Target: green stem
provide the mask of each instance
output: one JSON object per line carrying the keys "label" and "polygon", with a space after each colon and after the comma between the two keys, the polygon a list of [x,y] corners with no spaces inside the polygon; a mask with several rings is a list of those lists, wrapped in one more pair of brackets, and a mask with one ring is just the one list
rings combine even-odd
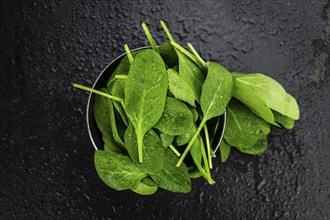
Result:
{"label": "green stem", "polygon": [[193,61],[199,68],[205,72],[207,71],[207,70],[206,66],[202,65],[197,59],[196,57],[183,47],[178,44],[174,42],[171,42],[171,44],[173,47],[181,52]]}
{"label": "green stem", "polygon": [[174,39],[172,35],[166,25],[164,21],[162,20],[160,20],[161,25],[163,28],[166,34],[170,41],[171,43],[173,41],[174,43]]}
{"label": "green stem", "polygon": [[128,46],[128,44],[125,44],[124,47],[126,53],[129,61],[131,65],[133,63],[134,59]]}
{"label": "green stem", "polygon": [[151,46],[153,50],[156,50],[154,51],[158,52],[158,50],[155,42],[147,26],[144,22],[142,22],[142,26],[144,31]]}
{"label": "green stem", "polygon": [[115,96],[110,95],[106,93],[102,92],[98,90],[93,89],[79,84],[73,84],[74,87],[77,88],[87,91],[103,96],[111,99],[117,101],[121,102],[124,100],[120,98]]}
{"label": "green stem", "polygon": [[202,65],[206,67],[206,63],[205,62],[196,51],[193,46],[189,43],[187,45],[190,50],[200,63]]}
{"label": "green stem", "polygon": [[205,170],[207,177],[207,181],[210,183],[208,184],[213,184],[215,183],[213,179],[212,181],[210,170],[208,163],[207,156],[205,150],[205,149],[201,143],[200,148],[202,155],[202,157],[204,162]]}
{"label": "green stem", "polygon": [[176,148],[171,144],[169,146],[172,151],[179,157],[181,156],[180,152],[178,152]]}
{"label": "green stem", "polygon": [[139,163],[143,163],[143,136],[137,134],[138,150]]}
{"label": "green stem", "polygon": [[207,156],[209,157],[207,157],[209,165],[210,170],[211,169],[213,168],[211,154],[211,150],[212,152],[211,148],[209,134],[208,129],[206,123],[204,126],[204,131],[206,143],[207,151]]}
{"label": "green stem", "polygon": [[206,122],[207,121],[203,119],[201,122],[201,123],[197,129],[196,133],[194,135],[188,144],[188,145],[180,158],[177,164],[176,163],[176,167],[180,167],[183,162],[184,159],[188,153],[192,146],[196,140],[202,129]]}
{"label": "green stem", "polygon": [[121,75],[119,74],[114,76],[116,77],[114,78],[119,79],[127,79],[128,77],[128,75]]}

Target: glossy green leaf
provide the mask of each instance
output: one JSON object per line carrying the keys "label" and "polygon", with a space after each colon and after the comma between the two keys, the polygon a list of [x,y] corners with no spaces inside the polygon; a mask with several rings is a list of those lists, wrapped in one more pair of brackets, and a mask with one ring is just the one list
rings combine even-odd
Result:
{"label": "glossy green leaf", "polygon": [[143,141],[143,163],[139,163],[139,157],[137,149],[138,147],[136,134],[134,129],[132,125],[130,124],[127,129],[125,133],[124,138],[126,144],[126,148],[130,157],[132,161],[136,163],[136,165],[140,168],[145,172],[149,174],[158,174],[162,171],[164,164],[164,148],[157,134],[153,130],[149,130],[145,135]]}
{"label": "glossy green leaf", "polygon": [[152,178],[157,185],[162,188],[169,191],[174,192],[188,193],[191,189],[191,184],[190,179],[187,168],[183,163],[181,167],[176,167],[175,165],[177,161],[177,157],[169,148],[165,148],[165,156],[164,167],[161,173],[157,175],[151,175]]}
{"label": "glossy green leaf", "polygon": [[223,139],[220,144],[220,148],[221,162],[224,163],[226,162],[229,157],[231,149],[231,146],[227,144]]}
{"label": "glossy green leaf", "polygon": [[191,126],[186,132],[182,134],[175,137],[174,142],[176,146],[182,146],[189,143],[189,142],[192,138],[195,133],[196,133],[196,129],[195,126]]}
{"label": "glossy green leaf", "polygon": [[295,121],[294,119],[293,121],[293,119],[283,115],[275,111],[273,111],[274,117],[275,117],[275,121],[279,123],[281,125],[287,129],[292,129],[294,127]]}
{"label": "glossy green leaf", "polygon": [[251,87],[250,91],[252,91],[270,108],[278,112],[295,120],[299,119],[299,108],[297,103],[295,99],[289,94],[285,90],[279,83],[270,77],[259,73],[247,74],[240,73],[234,72],[236,73],[232,73],[236,85],[241,88],[246,87]]}
{"label": "glossy green leaf", "polygon": [[176,99],[167,96],[166,100],[164,112],[159,120],[155,125],[154,128],[156,128],[160,131],[167,134],[174,135],[179,135],[183,133],[189,129],[193,124],[193,117],[192,113],[188,107],[182,102]]}
{"label": "glossy green leaf", "polygon": [[166,43],[162,43],[158,48],[158,50],[168,68],[171,68],[177,65],[178,65],[178,57],[175,51],[172,46],[169,42],[164,42]]}
{"label": "glossy green leaf", "polygon": [[174,97],[190,104],[190,105],[195,107],[195,100],[196,98],[194,92],[184,79],[174,70],[172,69],[168,69],[167,71],[169,79],[169,91],[172,93]]}
{"label": "glossy green leaf", "polygon": [[[117,131],[118,130],[113,130],[114,127],[116,129],[115,120],[113,120],[114,113],[113,111],[112,100],[103,96],[95,95],[93,107],[93,112],[94,118],[99,129],[102,135],[102,138],[105,145],[105,149],[110,150],[117,152],[123,152],[124,148],[125,148],[123,142],[121,141],[117,132]],[[101,88],[100,91],[107,93],[107,89]],[[113,134],[115,134],[116,138],[115,138]]]}
{"label": "glossy green leaf", "polygon": [[164,147],[168,147],[171,143],[172,145],[173,139],[174,141],[174,137],[175,136],[171,135],[164,133],[161,132],[159,136],[162,144]]}
{"label": "glossy green leaf", "polygon": [[207,76],[203,85],[202,93],[200,102],[203,114],[204,120],[208,120],[214,117],[219,116],[223,114],[230,99],[232,95],[232,90],[233,84],[232,77],[228,70],[219,64],[215,62],[211,62],[208,66],[208,71]]}
{"label": "glossy green leaf", "polygon": [[100,150],[95,150],[94,161],[95,166],[98,176],[102,179],[105,184],[112,188],[116,190],[135,189],[142,179],[148,175],[140,169],[130,160],[128,156],[126,156],[110,151],[108,152]]}
{"label": "glossy green leaf", "polygon": [[168,78],[165,66],[159,54],[153,50],[146,49],[141,51],[136,55],[129,71],[128,77],[125,82],[125,109],[127,115],[134,127],[136,132],[138,142],[139,162],[142,164],[143,160],[142,143],[144,134],[154,126],[160,118],[164,110],[168,85]]}
{"label": "glossy green leaf", "polygon": [[[125,79],[114,79],[110,84],[107,89],[110,94],[117,97],[122,98],[123,100],[125,99],[124,90],[125,83]],[[113,100],[113,105],[120,115],[126,126],[128,126],[128,119],[123,106],[122,103],[114,101]]]}
{"label": "glossy green leaf", "polygon": [[146,177],[137,184],[134,189],[131,189],[132,191],[141,195],[151,195],[155,193],[157,191],[158,187],[149,176],[147,177]]}
{"label": "glossy green leaf", "polygon": [[179,74],[181,78],[185,80],[194,93],[194,98],[199,102],[202,90],[203,82],[204,84],[205,77],[202,72],[196,65],[193,61],[192,61],[180,51],[176,50],[178,56],[179,62]]}
{"label": "glossy green leaf", "polygon": [[246,148],[251,146],[255,144],[259,139],[260,135],[260,131],[265,125],[262,120],[262,119],[255,115],[246,107],[243,104],[236,100],[232,99],[227,107],[227,120],[226,127],[224,135],[225,140],[229,145],[234,146],[240,148]]}

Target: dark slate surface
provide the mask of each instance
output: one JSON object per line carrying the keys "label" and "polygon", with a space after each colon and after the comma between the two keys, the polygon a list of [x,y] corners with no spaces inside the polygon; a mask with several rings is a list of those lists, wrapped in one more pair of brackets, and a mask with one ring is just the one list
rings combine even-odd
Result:
{"label": "dark slate surface", "polygon": [[[326,0],[238,1],[155,1],[151,4],[147,1],[95,1],[91,3],[82,0],[66,1],[13,1],[3,0],[0,4],[0,22],[1,26],[0,45],[0,145],[1,149],[0,164],[0,219],[152,219],[322,219],[330,219],[330,201],[329,94],[329,67],[330,11]],[[260,157],[245,156],[234,151],[224,166],[217,160],[213,174],[217,183],[214,187],[207,185],[204,180],[193,181],[192,191],[188,194],[175,194],[160,190],[156,195],[148,197],[138,196],[131,192],[117,192],[106,187],[98,178],[93,166],[93,149],[87,134],[85,119],[85,110],[88,93],[75,90],[70,86],[74,82],[91,85],[101,71],[110,61],[123,52],[122,45],[128,42],[131,48],[148,45],[140,26],[142,20],[148,23],[153,34],[159,42],[166,38],[157,21],[161,18],[167,21],[176,39],[182,43],[191,42],[206,60],[217,60],[231,70],[250,72],[262,72],[278,80],[298,101],[301,108],[301,118],[294,129],[290,131],[273,128],[269,140],[269,149]]]}

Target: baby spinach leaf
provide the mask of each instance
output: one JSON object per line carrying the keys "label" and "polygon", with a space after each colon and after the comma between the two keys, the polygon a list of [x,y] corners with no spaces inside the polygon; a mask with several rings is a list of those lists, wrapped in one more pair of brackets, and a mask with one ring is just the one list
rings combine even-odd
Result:
{"label": "baby spinach leaf", "polygon": [[139,162],[143,163],[143,154],[142,147],[144,134],[155,125],[162,115],[165,106],[168,84],[168,78],[165,66],[159,54],[153,50],[149,49],[141,50],[136,56],[129,71],[128,77],[125,82],[125,107],[126,113],[134,127],[136,132],[138,144]]}
{"label": "baby spinach leaf", "polygon": [[[118,133],[112,129],[115,128],[115,121],[111,119],[113,115],[113,108],[111,100],[105,97],[96,95],[94,101],[93,108],[93,112],[94,118],[98,127],[101,132],[103,141],[104,141],[105,145],[105,149],[110,150],[117,152],[121,152],[125,149],[124,145],[120,139],[114,138],[114,133]],[[107,93],[107,90],[103,88],[99,89],[103,92]]]}
{"label": "baby spinach leaf", "polygon": [[160,136],[160,140],[161,140],[163,146],[166,147],[168,147],[171,143],[172,145],[173,139],[174,141],[174,137],[175,136],[171,135],[164,133],[161,132],[159,136]]}
{"label": "baby spinach leaf", "polygon": [[149,130],[145,135],[143,141],[143,164],[139,163],[139,157],[137,149],[138,147],[136,133],[131,123],[125,133],[124,138],[126,144],[126,148],[132,161],[136,163],[136,165],[140,168],[145,172],[149,174],[158,174],[162,171],[164,164],[164,148],[157,134],[153,130]]}
{"label": "baby spinach leaf", "polygon": [[224,136],[225,141],[230,145],[240,148],[247,148],[255,144],[259,140],[260,134],[260,120],[262,120],[255,115],[246,107],[237,100],[232,99],[227,107],[227,121]]}
{"label": "baby spinach leaf", "polygon": [[166,43],[162,43],[158,48],[158,50],[168,68],[171,68],[177,65],[178,65],[178,57],[175,51],[172,46],[169,42],[164,42]]}
{"label": "baby spinach leaf", "polygon": [[196,65],[196,64],[181,52],[178,50],[176,50],[178,56],[179,62],[179,75],[180,75],[182,79],[184,79],[194,93],[194,98],[199,102],[201,94],[202,88],[205,78],[205,77],[202,72]]}
{"label": "baby spinach leaf", "polygon": [[160,131],[167,134],[174,135],[179,135],[183,133],[190,128],[193,124],[193,117],[192,113],[188,107],[182,102],[176,99],[167,96],[166,100],[164,112],[159,120],[155,125],[154,128],[156,128]]}
{"label": "baby spinach leaf", "polygon": [[191,188],[191,183],[187,168],[183,163],[181,167],[176,167],[175,164],[177,160],[177,156],[168,148],[164,148],[165,152],[164,158],[165,157],[164,165],[163,169],[161,173],[156,175],[151,174],[151,177],[158,186],[166,190],[173,192],[177,192],[186,193],[190,192]]}
{"label": "baby spinach leaf", "polygon": [[295,99],[285,91],[285,89],[276,81],[270,77],[259,73],[245,74],[234,72],[232,74],[236,85],[241,88],[245,86],[246,87],[251,87],[250,91],[252,91],[260,97],[260,98],[267,106],[276,111],[295,120],[299,119],[299,108],[297,103]]}
{"label": "baby spinach leaf", "polygon": [[190,178],[194,179],[198,178],[202,176],[198,168],[194,168],[196,169],[190,170],[188,171]]}
{"label": "baby spinach leaf", "polygon": [[275,121],[277,122],[287,129],[292,129],[294,127],[294,123],[295,121],[291,118],[290,118],[287,116],[285,116],[275,111],[273,111],[274,117],[275,117]]}
{"label": "baby spinach leaf", "polygon": [[141,195],[151,195],[155,193],[157,191],[158,187],[149,176],[147,177],[145,177],[142,181],[138,183],[134,189],[131,189],[132,191]]}
{"label": "baby spinach leaf", "polygon": [[193,117],[193,121],[196,122],[198,120],[199,116],[197,111],[196,108],[190,107],[191,112],[192,110]]}
{"label": "baby spinach leaf", "polygon": [[267,136],[262,133],[260,133],[260,135],[259,139],[253,146],[245,148],[241,148],[237,147],[238,150],[243,153],[253,155],[259,155],[263,153],[267,148]]}
{"label": "baby spinach leaf", "polygon": [[140,169],[130,160],[128,156],[125,156],[112,151],[107,152],[100,150],[95,150],[94,161],[95,166],[98,176],[102,179],[105,184],[112,188],[116,190],[135,189],[142,179],[148,175]]}
{"label": "baby spinach leaf", "polygon": [[208,66],[208,71],[207,76],[203,85],[200,104],[201,104],[202,111],[204,115],[204,120],[208,120],[214,117],[219,116],[223,114],[228,103],[231,98],[232,94],[233,81],[231,75],[228,70],[219,64],[215,62],[211,62]]}
{"label": "baby spinach leaf", "polygon": [[231,148],[231,146],[227,144],[223,139],[220,144],[220,148],[221,162],[224,163],[226,162],[230,154]]}
{"label": "baby spinach leaf", "polygon": [[242,82],[238,81],[236,77],[233,77],[233,97],[234,97],[243,103],[254,113],[258,116],[262,118],[269,123],[275,125],[277,125],[274,120],[274,118],[273,114],[271,110],[264,101],[260,98],[258,94],[254,92],[253,87],[248,84],[240,83]]}
{"label": "baby spinach leaf", "polygon": [[191,88],[186,82],[185,80],[181,78],[181,77],[176,71],[172,69],[168,69],[167,71],[169,79],[169,90],[173,95],[176,98],[186,102],[195,107],[195,96],[194,92]]}

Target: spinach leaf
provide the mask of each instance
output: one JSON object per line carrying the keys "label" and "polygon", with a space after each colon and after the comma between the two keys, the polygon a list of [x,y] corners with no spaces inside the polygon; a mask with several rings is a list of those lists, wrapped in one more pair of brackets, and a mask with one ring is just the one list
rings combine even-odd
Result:
{"label": "spinach leaf", "polygon": [[190,178],[194,179],[198,178],[202,176],[198,168],[194,168],[196,169],[190,170],[188,171]]}
{"label": "spinach leaf", "polygon": [[287,129],[292,129],[294,126],[294,121],[293,119],[283,115],[275,111],[273,111],[274,117],[275,117],[275,121],[277,122]]}
{"label": "spinach leaf", "polygon": [[223,139],[220,144],[220,148],[221,162],[224,163],[226,162],[230,154],[231,148],[231,146],[227,144]]}
{"label": "spinach leaf", "polygon": [[158,174],[162,171],[164,164],[164,148],[157,134],[153,130],[149,130],[145,135],[143,141],[143,158],[144,162],[142,164],[138,162],[139,158],[138,151],[136,150],[138,146],[134,128],[130,123],[125,133],[124,138],[126,145],[127,150],[130,157],[133,162],[135,162],[138,167],[145,172],[149,174]]}
{"label": "spinach leaf", "polygon": [[[123,143],[122,142],[119,137],[116,129],[115,120],[111,117],[113,117],[113,108],[112,104],[111,99],[101,96],[96,95],[94,101],[93,108],[93,112],[94,118],[98,127],[101,132],[103,141],[104,141],[105,145],[105,149],[110,150],[117,152],[123,152],[125,148]],[[107,89],[101,88],[100,91],[107,93]],[[117,137],[114,137],[114,133],[115,135]]]}
{"label": "spinach leaf", "polygon": [[175,98],[186,102],[190,104],[191,106],[195,107],[195,97],[194,92],[184,79],[182,79],[180,75],[174,70],[172,69],[168,69],[167,71],[169,79],[169,90],[173,95]]}
{"label": "spinach leaf", "polygon": [[169,42],[164,42],[166,43],[162,43],[158,48],[158,50],[168,68],[171,68],[177,65],[178,65],[178,57],[175,51],[172,46]]}
{"label": "spinach leaf", "polygon": [[205,77],[202,72],[196,65],[196,64],[181,52],[179,50],[175,50],[178,56],[179,62],[179,75],[180,75],[182,79],[184,79],[194,93],[194,99],[195,99],[199,102],[201,94],[203,83],[204,83]]}
{"label": "spinach leaf", "polygon": [[246,87],[251,87],[250,91],[253,91],[267,106],[276,111],[295,120],[299,119],[299,108],[295,99],[285,91],[285,90],[278,82],[271,78],[265,75],[258,73],[249,74],[245,74],[234,72],[232,74],[236,85],[241,88],[245,86]]}
{"label": "spinach leaf", "polygon": [[[190,150],[190,154],[194,162],[194,163],[198,170],[200,175],[204,177],[207,181],[209,177],[203,167],[202,162],[202,153],[200,144],[204,149],[204,146],[202,138],[199,136],[192,146]],[[213,179],[212,182],[213,183],[214,183]]]}
{"label": "spinach leaf", "polygon": [[[114,79],[107,88],[109,93],[114,96],[122,98],[124,100],[125,98],[124,93],[125,79]],[[120,115],[126,126],[128,126],[128,119],[123,106],[122,103],[113,101],[113,105]]]}
{"label": "spinach leaf", "polygon": [[95,166],[98,176],[102,179],[105,184],[112,188],[116,190],[135,189],[142,179],[148,175],[140,169],[130,160],[128,156],[125,156],[112,151],[107,152],[100,150],[96,150],[94,156],[94,162]]}
{"label": "spinach leaf", "polygon": [[176,99],[167,96],[166,100],[164,112],[159,120],[154,126],[154,128],[156,128],[160,131],[167,134],[174,135],[179,135],[183,133],[190,128],[193,124],[193,117],[192,113],[188,107],[182,102]]}
{"label": "spinach leaf", "polygon": [[136,55],[129,71],[128,77],[125,83],[125,107],[126,113],[134,127],[137,135],[138,146],[139,162],[143,163],[143,154],[142,147],[144,134],[155,125],[162,115],[165,106],[168,84],[168,78],[165,66],[159,54],[153,50],[149,49],[146,49],[141,51]]}
{"label": "spinach leaf", "polygon": [[166,190],[173,192],[178,192],[185,193],[190,192],[191,188],[191,183],[190,179],[186,165],[182,164],[182,166],[178,167],[174,166],[177,160],[177,156],[168,148],[166,148],[164,158],[165,158],[164,165],[162,172],[160,174],[156,175],[151,174],[151,177],[158,186]]}
{"label": "spinach leaf", "polygon": [[235,77],[233,77],[233,97],[234,97],[243,103],[254,113],[258,116],[262,118],[269,123],[275,125],[277,125],[274,120],[274,118],[273,114],[271,110],[264,101],[260,98],[258,94],[254,92],[253,88],[251,85],[242,83]]}
{"label": "spinach leaf", "polygon": [[149,176],[147,177],[146,177],[140,182],[136,185],[134,189],[131,189],[132,191],[141,195],[151,195],[155,193],[157,191],[158,187]]}
{"label": "spinach leaf", "polygon": [[227,121],[224,136],[225,141],[230,145],[240,148],[247,148],[255,144],[259,139],[262,120],[255,115],[246,107],[237,100],[232,99],[227,107]]}
{"label": "spinach leaf", "polygon": [[160,138],[161,142],[164,147],[168,147],[171,143],[172,145],[172,143],[174,139],[174,137],[175,136],[164,133],[161,132],[159,136],[160,136]]}
{"label": "spinach leaf", "polygon": [[243,153],[253,155],[259,155],[263,153],[267,148],[267,136],[262,133],[260,133],[260,135],[259,139],[253,146],[245,148],[241,148],[237,147],[238,150]]}

